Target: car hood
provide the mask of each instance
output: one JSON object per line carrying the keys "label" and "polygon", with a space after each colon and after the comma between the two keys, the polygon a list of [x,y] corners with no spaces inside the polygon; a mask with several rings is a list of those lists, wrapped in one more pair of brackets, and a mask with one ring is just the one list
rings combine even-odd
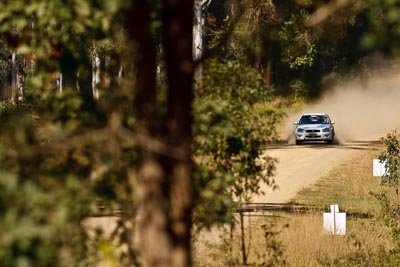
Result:
{"label": "car hood", "polygon": [[300,124],[302,125],[297,125],[297,128],[301,128],[306,130],[309,129],[321,129],[330,127],[330,124]]}

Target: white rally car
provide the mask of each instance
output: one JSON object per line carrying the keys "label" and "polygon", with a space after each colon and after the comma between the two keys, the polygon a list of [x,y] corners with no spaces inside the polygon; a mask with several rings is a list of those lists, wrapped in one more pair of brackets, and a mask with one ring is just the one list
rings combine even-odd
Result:
{"label": "white rally car", "polygon": [[310,113],[306,114],[303,114],[298,122],[295,122],[294,125],[296,125],[295,132],[296,146],[306,141],[325,141],[330,144],[332,144],[334,140],[335,134],[334,126],[335,122],[331,121],[328,115],[323,113]]}

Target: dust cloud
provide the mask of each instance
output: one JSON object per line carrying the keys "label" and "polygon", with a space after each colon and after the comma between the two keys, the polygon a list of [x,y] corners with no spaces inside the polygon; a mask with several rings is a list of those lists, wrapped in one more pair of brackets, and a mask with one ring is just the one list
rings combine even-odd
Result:
{"label": "dust cloud", "polygon": [[318,112],[327,113],[335,124],[336,135],[339,143],[345,143],[346,141],[363,140],[377,140],[388,132],[400,127],[400,64],[392,64],[389,66],[381,67],[354,78],[344,81],[339,82],[323,96],[320,100],[313,104],[307,106],[298,113],[289,115],[285,129],[285,133],[289,140],[294,138],[293,133],[294,129],[293,122],[298,121],[301,114],[311,112]]}

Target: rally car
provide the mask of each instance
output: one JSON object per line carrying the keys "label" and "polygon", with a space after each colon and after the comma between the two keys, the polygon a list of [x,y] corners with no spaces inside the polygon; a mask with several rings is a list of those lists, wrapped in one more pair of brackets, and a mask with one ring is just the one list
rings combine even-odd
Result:
{"label": "rally car", "polygon": [[295,132],[296,146],[306,141],[324,141],[328,143],[328,144],[332,144],[334,140],[335,134],[334,126],[335,122],[331,121],[328,115],[324,113],[310,113],[306,114],[303,114],[299,120],[293,124],[296,125]]}

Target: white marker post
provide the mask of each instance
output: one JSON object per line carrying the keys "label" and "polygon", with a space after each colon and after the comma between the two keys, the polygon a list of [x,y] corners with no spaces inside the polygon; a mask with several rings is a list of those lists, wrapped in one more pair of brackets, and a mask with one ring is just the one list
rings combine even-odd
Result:
{"label": "white marker post", "polygon": [[333,205],[330,205],[331,212],[329,213],[324,213],[323,216],[323,226],[324,230],[327,234],[338,235],[345,235],[346,231],[346,213],[341,213],[340,214],[339,209],[337,204]]}
{"label": "white marker post", "polygon": [[373,176],[378,177],[384,176],[387,172],[385,165],[386,165],[386,162],[382,162],[378,159],[373,159]]}

